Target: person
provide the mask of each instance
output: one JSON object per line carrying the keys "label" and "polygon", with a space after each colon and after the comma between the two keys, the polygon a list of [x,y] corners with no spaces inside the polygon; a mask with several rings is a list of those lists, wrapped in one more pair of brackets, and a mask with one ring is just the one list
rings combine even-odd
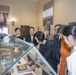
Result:
{"label": "person", "polygon": [[76,25],[70,25],[66,27],[63,29],[63,38],[66,43],[67,44],[70,49],[71,47],[71,52],[70,57],[69,55],[66,59],[67,63],[68,74],[66,75],[76,75]]}
{"label": "person", "polygon": [[[39,31],[38,31],[35,36],[35,38],[39,45],[40,45],[39,50],[39,51],[49,64],[51,65],[55,72],[55,67],[54,63],[56,63],[52,61],[55,59],[52,58],[53,54],[52,56],[53,52],[52,54],[53,48],[53,44],[51,43],[52,42],[47,39],[45,39],[45,36],[43,32]],[[48,75],[46,72],[42,71],[42,75]]]}
{"label": "person", "polygon": [[[55,24],[55,34],[53,38],[53,42],[54,46],[53,55],[54,59],[57,59],[55,60],[56,62],[56,66],[59,64],[60,60],[60,54],[61,42],[61,38],[59,36],[57,31],[60,26],[61,28],[61,24],[57,24],[56,26]],[[56,67],[56,71],[57,73],[57,69]]]}
{"label": "person", "polygon": [[15,35],[13,35],[13,36],[18,38],[22,40],[23,40],[23,37],[21,35],[21,29],[18,27],[16,27],[15,30]]}
{"label": "person", "polygon": [[14,74],[14,69],[12,68],[4,75],[12,75],[13,72]]}
{"label": "person", "polygon": [[[35,45],[36,47],[38,44],[35,39],[35,33],[34,35],[35,30],[34,27],[30,27],[29,31],[29,35],[27,37],[26,35],[26,40],[24,40],[30,43]],[[31,56],[27,56],[28,58],[28,63],[30,63],[29,67],[30,65],[30,67],[36,63],[29,57]]]}
{"label": "person", "polygon": [[36,42],[35,37],[35,33],[34,35],[35,30],[34,27],[30,27],[29,32],[29,34],[30,35],[26,36],[26,40],[24,40],[35,45],[36,47],[38,43]]}
{"label": "person", "polygon": [[[68,47],[64,40],[62,38],[61,45],[60,53],[61,55],[60,64],[58,65],[60,69],[59,70],[59,75],[65,75],[66,65],[66,57],[70,55],[70,48],[68,48]],[[57,31],[59,36],[59,37],[63,38],[63,33],[62,35],[63,31],[63,29],[67,26],[64,25],[60,27],[60,29],[59,27]]]}

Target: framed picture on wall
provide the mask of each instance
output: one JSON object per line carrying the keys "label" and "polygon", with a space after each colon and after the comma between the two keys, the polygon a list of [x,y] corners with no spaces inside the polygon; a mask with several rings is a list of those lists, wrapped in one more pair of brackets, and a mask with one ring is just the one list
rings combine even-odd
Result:
{"label": "framed picture on wall", "polygon": [[43,6],[43,21],[44,31],[47,30],[49,31],[49,35],[50,33],[50,25],[53,25],[53,17],[54,9],[53,4],[54,6],[54,1],[53,0],[47,3]]}
{"label": "framed picture on wall", "polygon": [[9,13],[4,11],[0,11],[0,24],[2,24],[2,26],[7,26],[8,22],[7,22],[9,18]]}
{"label": "framed picture on wall", "polygon": [[10,30],[11,25],[9,24],[11,24],[10,19],[10,6],[8,5],[0,5],[0,33],[5,34],[6,34],[10,33],[11,29]]}

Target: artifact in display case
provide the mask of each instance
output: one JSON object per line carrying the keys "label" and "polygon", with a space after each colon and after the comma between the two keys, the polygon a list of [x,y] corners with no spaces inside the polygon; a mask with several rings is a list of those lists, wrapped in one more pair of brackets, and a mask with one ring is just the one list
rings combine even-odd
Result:
{"label": "artifact in display case", "polygon": [[22,74],[25,75],[34,75],[31,73],[27,73],[29,74]]}
{"label": "artifact in display case", "polygon": [[18,72],[22,73],[20,72],[26,72],[27,70],[27,65],[25,64],[21,64],[23,65],[17,65],[17,68]]}
{"label": "artifact in display case", "polygon": [[[2,56],[4,55],[4,58],[0,57],[0,63],[2,70],[0,72],[1,75],[42,75],[43,70],[44,72],[48,74],[46,75],[57,75],[57,74],[49,64],[40,53],[39,51],[34,45],[24,41],[25,40],[21,40],[13,36],[7,35],[4,37],[3,38],[0,43],[0,55]],[[2,63],[3,59],[5,63],[4,64],[3,66],[3,61]],[[5,53],[2,52],[2,50],[5,52]],[[27,60],[31,59],[30,60],[30,61]],[[40,72],[39,70],[40,68]]]}
{"label": "artifact in display case", "polygon": [[22,71],[20,70],[26,70],[27,68],[27,67],[24,63],[23,65],[19,65],[17,66],[18,70]]}

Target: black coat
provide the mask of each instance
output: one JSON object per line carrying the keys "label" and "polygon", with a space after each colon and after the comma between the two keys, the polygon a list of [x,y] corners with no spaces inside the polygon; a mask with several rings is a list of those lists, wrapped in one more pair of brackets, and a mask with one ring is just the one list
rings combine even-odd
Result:
{"label": "black coat", "polygon": [[40,52],[46,60],[50,60],[49,59],[51,55],[50,55],[53,49],[53,44],[48,40],[45,41],[47,42],[43,45],[42,43],[40,46],[39,50]]}
{"label": "black coat", "polygon": [[57,61],[57,64],[59,64],[60,60],[60,53],[61,43],[61,39],[58,38],[59,36],[55,34],[54,37],[54,50],[53,54]]}
{"label": "black coat", "polygon": [[[48,40],[45,41],[47,42],[43,45],[42,43],[40,46],[39,50],[42,55],[50,65],[54,70],[56,73],[57,71],[57,65],[56,60],[53,56],[53,51],[54,47],[53,42],[52,42]],[[44,74],[44,73],[43,72],[43,74]],[[48,74],[47,73],[47,75],[48,75]]]}
{"label": "black coat", "polygon": [[[31,36],[29,35],[27,36],[26,37],[26,41],[30,43],[31,43]],[[36,47],[38,44],[36,41],[34,35],[33,37],[33,41],[32,44],[33,42]]]}
{"label": "black coat", "polygon": [[21,35],[18,37],[14,35],[13,36],[22,40],[23,40],[23,37]]}

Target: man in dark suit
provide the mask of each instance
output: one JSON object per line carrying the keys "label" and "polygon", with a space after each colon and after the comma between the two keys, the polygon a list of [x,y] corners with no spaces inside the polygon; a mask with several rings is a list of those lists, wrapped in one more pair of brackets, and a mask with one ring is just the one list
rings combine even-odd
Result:
{"label": "man in dark suit", "polygon": [[36,41],[34,35],[34,31],[35,31],[34,27],[30,27],[29,32],[29,34],[30,35],[26,36],[26,41],[35,45],[36,47],[38,43]]}
{"label": "man in dark suit", "polygon": [[[57,24],[56,26],[55,24],[55,32],[56,32],[54,36],[54,40],[53,38],[54,42],[53,40],[54,47],[53,56],[55,60],[56,58],[55,63],[56,61],[55,65],[56,63],[56,68],[60,61],[60,54],[61,42],[61,38],[59,38],[59,36],[57,32],[57,31],[61,26],[61,24]],[[57,69],[56,70],[57,72]]]}

